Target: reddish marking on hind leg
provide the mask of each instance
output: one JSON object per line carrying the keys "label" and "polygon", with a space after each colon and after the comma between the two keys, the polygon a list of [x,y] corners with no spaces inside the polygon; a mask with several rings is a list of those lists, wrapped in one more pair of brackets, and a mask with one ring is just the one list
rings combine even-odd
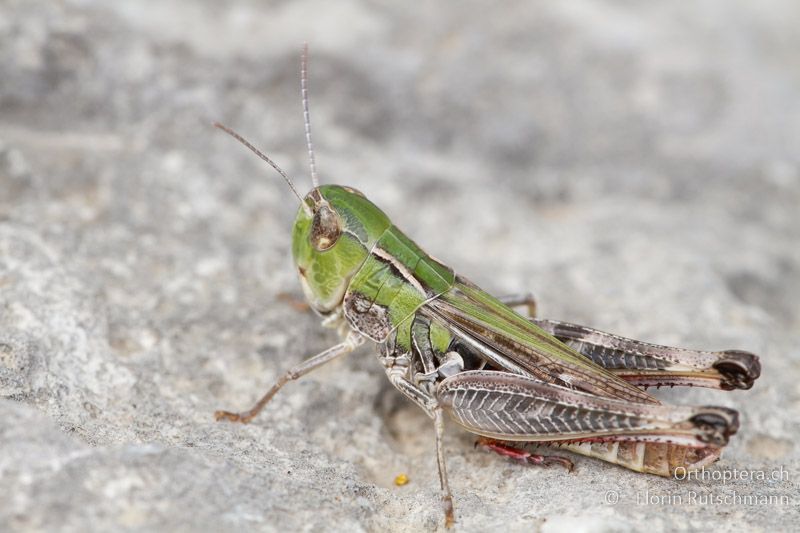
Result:
{"label": "reddish marking on hind leg", "polygon": [[512,446],[504,442],[491,439],[484,437],[479,437],[476,441],[475,446],[487,450],[523,463],[535,465],[548,466],[552,464],[558,464],[565,467],[569,472],[573,471],[574,467],[573,463],[567,458],[559,456],[551,456],[532,454],[523,449]]}

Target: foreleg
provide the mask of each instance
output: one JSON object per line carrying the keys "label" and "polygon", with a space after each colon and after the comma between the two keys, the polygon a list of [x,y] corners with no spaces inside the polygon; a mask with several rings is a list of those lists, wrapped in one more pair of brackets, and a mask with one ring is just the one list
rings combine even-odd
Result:
{"label": "foreleg", "polygon": [[358,333],[351,332],[343,342],[328,349],[314,356],[291,369],[280,377],[266,393],[251,409],[238,413],[226,411],[216,411],[214,416],[217,421],[226,420],[235,422],[248,423],[256,416],[283,386],[292,380],[296,380],[329,362],[352,351],[365,341]]}

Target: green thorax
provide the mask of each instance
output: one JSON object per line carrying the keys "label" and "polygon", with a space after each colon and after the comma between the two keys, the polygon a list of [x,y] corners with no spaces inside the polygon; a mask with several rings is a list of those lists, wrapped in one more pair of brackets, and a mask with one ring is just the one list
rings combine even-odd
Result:
{"label": "green thorax", "polygon": [[[305,294],[311,306],[318,312],[328,313],[343,305],[345,316],[352,326],[379,343],[396,331],[396,342],[404,347],[410,346],[410,318],[423,303],[448,291],[456,280],[453,271],[432,258],[396,227],[382,211],[359,192],[348,187],[325,185],[312,190],[304,199],[311,212],[302,207],[298,211],[293,230],[293,253]],[[324,247],[314,236],[324,235]],[[324,231],[319,231],[320,225],[324,226]]]}
{"label": "green thorax", "polygon": [[444,293],[452,287],[455,277],[453,270],[433,259],[395,226],[390,226],[380,237],[359,270],[352,278],[345,297],[345,316],[356,329],[378,342],[385,340],[391,332],[396,331],[396,343],[405,348],[410,347],[410,334],[411,320],[417,309],[427,301]]}

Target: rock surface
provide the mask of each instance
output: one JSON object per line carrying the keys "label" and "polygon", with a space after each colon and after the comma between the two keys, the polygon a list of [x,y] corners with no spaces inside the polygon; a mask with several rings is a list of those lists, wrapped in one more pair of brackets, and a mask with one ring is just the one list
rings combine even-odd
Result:
{"label": "rock surface", "polygon": [[[791,0],[641,4],[613,1],[420,4],[411,9],[384,2],[284,2],[16,1],[0,4],[0,421],[0,523],[3,530],[323,531],[415,531],[442,528],[431,423],[389,387],[369,348],[287,387],[250,427],[213,422],[215,408],[245,408],[287,367],[335,342],[335,335],[278,296],[301,296],[288,251],[295,202],[280,178],[208,123],[223,120],[257,142],[306,190],[308,181],[298,87],[299,42],[311,42],[311,102],[318,163],[323,181],[349,184],[365,192],[423,247],[495,294],[534,290],[543,314],[648,340],[697,348],[753,350],[762,356],[763,375],[751,392],[661,391],[667,401],[720,404],[741,409],[743,425],[715,469],[786,470],[779,481],[679,481],[642,475],[578,457],[576,473],[524,467],[472,450],[472,437],[451,426],[446,443],[460,531],[783,530],[797,523],[800,464],[800,213],[800,7]],[[689,501],[689,495],[789,496],[789,504]],[[401,472],[412,480],[400,488],[391,482]]]}

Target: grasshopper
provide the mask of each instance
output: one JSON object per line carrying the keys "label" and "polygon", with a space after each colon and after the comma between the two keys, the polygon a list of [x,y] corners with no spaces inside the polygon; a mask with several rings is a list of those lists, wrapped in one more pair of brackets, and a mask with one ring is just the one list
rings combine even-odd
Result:
{"label": "grasshopper", "polygon": [[[536,318],[533,295],[495,298],[423,251],[362,193],[347,186],[319,185],[311,139],[307,84],[307,49],[305,45],[301,58],[301,91],[305,130],[313,189],[302,198],[287,175],[270,159],[230,128],[215,123],[273,167],[284,179],[300,202],[292,232],[292,253],[306,300],[325,326],[338,328],[342,342],[304,361],[281,376],[258,402],[246,412],[217,411],[216,419],[246,423],[251,421],[284,385],[348,353],[368,340],[377,344],[377,356],[391,384],[432,418],[446,527],[454,524],[454,507],[447,474],[443,443],[444,413],[469,432],[478,435],[481,447],[529,464],[560,464],[572,470],[572,463],[565,457],[533,454],[525,450],[524,443],[549,444],[645,473],[671,477],[677,469],[696,470],[718,460],[722,449],[739,427],[738,413],[731,408],[709,406],[692,407],[665,405],[644,390],[649,386],[701,386],[725,390],[749,389],[761,373],[758,356],[741,350],[699,351],[650,344],[570,323]],[[528,317],[513,310],[527,305]]]}

